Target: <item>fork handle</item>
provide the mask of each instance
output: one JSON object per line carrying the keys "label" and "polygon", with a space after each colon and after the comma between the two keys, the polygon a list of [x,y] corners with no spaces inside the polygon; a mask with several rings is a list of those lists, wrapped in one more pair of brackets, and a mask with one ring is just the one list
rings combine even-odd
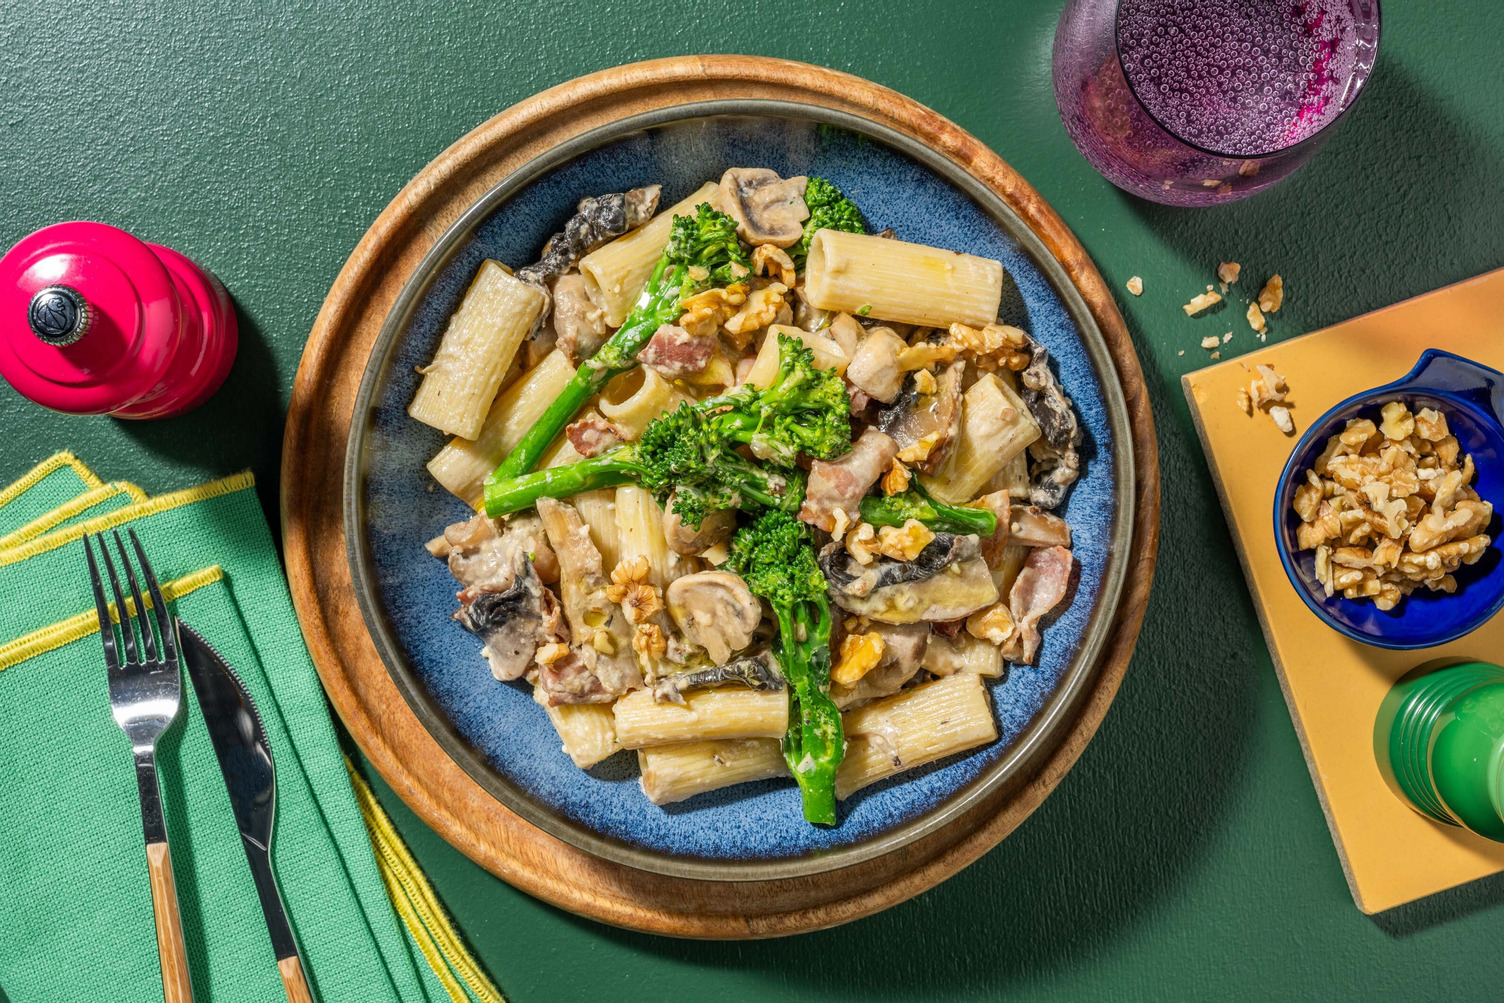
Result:
{"label": "fork handle", "polygon": [[193,995],[169,847],[166,841],[146,844],[146,849],[164,993],[164,1003],[192,1003]]}
{"label": "fork handle", "polygon": [[278,960],[278,967],[289,1003],[313,1003],[312,996],[298,956],[295,955]]}

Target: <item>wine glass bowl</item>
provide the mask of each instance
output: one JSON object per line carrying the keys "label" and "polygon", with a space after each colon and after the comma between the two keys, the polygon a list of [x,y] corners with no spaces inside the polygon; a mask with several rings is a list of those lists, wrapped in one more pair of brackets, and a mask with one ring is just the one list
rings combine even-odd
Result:
{"label": "wine glass bowl", "polygon": [[1140,197],[1171,205],[1213,205],[1246,197],[1290,175],[1316,151],[1357,100],[1372,72],[1380,34],[1379,0],[1073,0],[1061,14],[1054,41],[1053,76],[1056,99],[1066,130],[1087,160],[1114,184]]}

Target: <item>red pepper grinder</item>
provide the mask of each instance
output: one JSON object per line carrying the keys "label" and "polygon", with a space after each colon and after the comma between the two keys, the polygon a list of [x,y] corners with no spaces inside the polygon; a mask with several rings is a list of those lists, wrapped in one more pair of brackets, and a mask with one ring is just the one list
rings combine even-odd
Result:
{"label": "red pepper grinder", "polygon": [[0,375],[22,395],[47,408],[70,414],[106,414],[125,419],[158,419],[181,415],[204,403],[224,382],[236,354],[238,328],[234,307],[219,280],[185,256],[162,245],[145,243],[119,228],[92,222],[66,222],[44,228],[19,241],[0,261]]}

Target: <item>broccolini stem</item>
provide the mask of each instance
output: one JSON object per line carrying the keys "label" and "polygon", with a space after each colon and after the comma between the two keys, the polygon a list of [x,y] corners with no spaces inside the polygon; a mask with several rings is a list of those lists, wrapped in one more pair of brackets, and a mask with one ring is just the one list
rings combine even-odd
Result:
{"label": "broccolini stem", "polygon": [[558,396],[535,422],[503,462],[487,479],[488,494],[491,483],[517,477],[533,469],[554,440],[588,400],[601,391],[610,380],[637,365],[637,356],[661,325],[677,319],[679,298],[678,265],[670,265],[666,259],[660,259],[634,309],[625,322],[592,357],[584,362]]}
{"label": "broccolini stem", "polygon": [[933,531],[965,535],[975,534],[982,537],[990,537],[997,529],[997,515],[986,509],[954,506],[935,500],[918,488],[886,497],[869,496],[862,499],[859,510],[862,520],[876,526],[901,526],[910,518],[917,519]]}
{"label": "broccolini stem", "polygon": [[794,609],[775,605],[775,613],[779,623],[779,664],[790,685],[790,719],[783,745],[785,757],[801,791],[804,816],[810,823],[832,825],[836,823],[835,782],[837,770],[844,756],[845,744],[840,712],[828,694],[831,661],[829,645],[831,626],[829,607],[824,599],[798,603]]}
{"label": "broccolini stem", "polygon": [[500,480],[488,480],[484,488],[485,511],[488,516],[496,518],[533,506],[541,497],[564,498],[587,491],[633,483],[639,472],[630,447],[622,447],[597,457]]}

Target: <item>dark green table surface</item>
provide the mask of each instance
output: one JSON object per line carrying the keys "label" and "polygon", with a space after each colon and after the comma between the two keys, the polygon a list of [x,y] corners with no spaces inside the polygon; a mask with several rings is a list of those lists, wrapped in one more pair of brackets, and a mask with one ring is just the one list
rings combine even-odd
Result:
{"label": "dark green table surface", "polygon": [[[251,466],[274,523],[282,416],[306,334],[330,283],[364,230],[402,185],[446,145],[511,103],[578,74],[643,58],[707,51],[755,52],[828,64],[900,90],[957,121],[1012,162],[1064,216],[1119,294],[1149,382],[1158,424],[1165,500],[1158,577],[1135,661],[1099,734],[1058,790],[1016,834],[952,881],[884,914],[833,931],[779,942],[704,945],[623,933],[542,906],[466,861],[382,789],[383,800],[480,956],[514,1000],[1100,999],[1499,998],[1504,994],[1504,881],[1489,880],[1378,920],[1360,915],[1351,900],[1281,696],[1179,388],[1179,375],[1206,362],[1198,340],[1221,321],[1190,322],[1179,309],[1221,259],[1237,259],[1253,277],[1281,271],[1288,294],[1272,338],[1296,335],[1504,264],[1504,66],[1496,7],[1481,0],[1388,4],[1379,68],[1363,101],[1318,159],[1278,189],[1223,209],[1175,211],[1135,201],[1103,182],[1075,152],[1056,117],[1048,69],[1058,2],[841,2],[802,12],[798,4],[699,3],[327,2],[310,12],[278,1],[51,5],[11,0],[0,16],[0,245],[65,218],[102,219],[187,252],[221,276],[239,303],[244,347],[225,391],[198,413],[167,423],[135,424],[49,415],[0,386],[0,484],[59,447],[71,447],[107,477],[129,477],[155,492]],[[1142,299],[1120,293],[1131,274],[1144,276]],[[1254,345],[1237,323],[1228,355]]]}

